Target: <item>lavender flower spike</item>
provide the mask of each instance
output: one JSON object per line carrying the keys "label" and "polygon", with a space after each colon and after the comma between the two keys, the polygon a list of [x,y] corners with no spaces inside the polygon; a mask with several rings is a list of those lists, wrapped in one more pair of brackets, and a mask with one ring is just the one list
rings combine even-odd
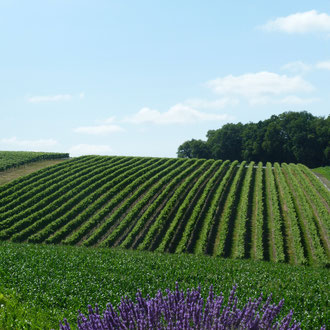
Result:
{"label": "lavender flower spike", "polygon": [[[196,289],[189,289],[185,292],[179,290],[178,282],[174,291],[167,289],[163,295],[160,290],[153,299],[149,295],[144,299],[140,291],[138,291],[135,303],[126,297],[122,299],[116,310],[112,305],[108,304],[105,312],[101,316],[97,304],[94,310],[90,305],[88,318],[79,312],[78,321],[78,329],[85,330],[136,329],[136,330],[159,329],[187,330],[206,329],[275,329],[282,330],[293,329],[291,330],[301,329],[299,322],[292,321],[293,315],[293,310],[281,320],[276,320],[285,300],[281,300],[278,304],[271,304],[271,297],[270,295],[262,307],[261,303],[263,298],[262,293],[259,298],[254,300],[250,299],[242,309],[238,309],[238,299],[236,295],[237,286],[235,285],[230,293],[227,305],[224,304],[224,299],[222,295],[214,295],[213,286],[210,287],[209,296],[204,300],[201,295],[201,291],[200,287]],[[69,330],[70,326],[65,319],[60,325],[60,330]]]}

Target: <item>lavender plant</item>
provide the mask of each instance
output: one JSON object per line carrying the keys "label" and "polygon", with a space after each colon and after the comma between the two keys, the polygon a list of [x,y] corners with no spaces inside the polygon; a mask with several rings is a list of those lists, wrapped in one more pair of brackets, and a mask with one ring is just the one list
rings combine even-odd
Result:
{"label": "lavender plant", "polygon": [[[272,295],[270,295],[262,307],[263,294],[259,298],[254,300],[250,298],[246,305],[241,309],[237,308],[238,299],[236,295],[236,290],[237,286],[234,286],[230,294],[227,304],[225,304],[223,295],[216,296],[211,285],[206,302],[201,295],[201,287],[192,290],[188,289],[185,293],[176,284],[176,288],[173,292],[167,289],[165,296],[160,290],[153,299],[149,295],[144,299],[140,291],[136,292],[136,303],[126,297],[122,299],[118,307],[118,312],[109,304],[101,317],[97,303],[94,310],[89,304],[89,314],[88,318],[80,312],[78,318],[78,328],[84,330],[115,329],[236,329],[300,329],[300,324],[295,321],[291,324],[293,313],[292,311],[280,321],[275,321],[284,303],[284,299],[277,304],[271,304]],[[66,330],[72,329],[65,318],[64,323],[60,322],[60,330]]]}

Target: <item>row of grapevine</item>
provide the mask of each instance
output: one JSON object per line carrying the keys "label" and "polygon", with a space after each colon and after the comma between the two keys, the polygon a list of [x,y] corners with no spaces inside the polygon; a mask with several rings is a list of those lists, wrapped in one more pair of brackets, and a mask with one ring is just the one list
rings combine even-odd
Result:
{"label": "row of grapevine", "polygon": [[300,184],[307,200],[314,215],[314,219],[315,219],[319,234],[323,244],[323,246],[328,257],[330,257],[330,245],[329,241],[330,223],[329,218],[330,220],[330,213],[329,206],[324,204],[317,193],[314,189],[314,187],[307,183],[306,179],[300,169],[294,165],[290,165],[293,169],[294,173]]}
{"label": "row of grapevine", "polygon": [[295,206],[299,216],[300,223],[302,230],[304,236],[305,246],[308,252],[308,258],[310,263],[317,264],[322,264],[327,263],[327,258],[323,249],[318,232],[312,210],[309,205],[305,195],[298,181],[293,173],[292,167],[284,163],[282,166],[284,173],[293,193]]}
{"label": "row of grapevine", "polygon": [[[111,175],[114,167],[103,166],[102,169],[98,168],[82,176],[78,174],[74,175],[75,180],[70,182],[51,195],[47,197],[47,190],[39,197],[44,199],[28,210],[24,210],[16,216],[9,218],[5,224],[10,227],[0,233],[0,237],[7,236],[15,235],[15,240],[20,241],[26,238],[36,230],[42,228],[44,224],[54,221],[65,213],[70,211],[82,198],[89,197],[92,192],[104,184],[107,180],[107,175]],[[36,207],[42,205],[42,207],[34,213],[30,214]],[[149,162],[153,162],[153,160],[149,160]]]}
{"label": "row of grapevine", "polygon": [[229,191],[228,195],[225,202],[223,210],[219,218],[219,223],[218,227],[215,241],[213,249],[213,255],[220,256],[225,256],[225,244],[227,237],[231,234],[228,229],[231,218],[234,212],[233,211],[235,201],[238,198],[239,194],[237,194],[238,187],[243,177],[244,170],[245,170],[246,163],[244,160],[240,165],[240,166],[234,178]]}
{"label": "row of grapevine", "polygon": [[[120,223],[116,229],[117,234],[118,233],[125,229],[128,224],[136,218],[138,213],[145,204],[149,202],[149,201],[158,191],[160,189],[171,180],[171,178],[181,172],[185,169],[189,167],[190,162],[177,162],[169,168],[170,172],[166,175],[143,196],[140,201],[135,204],[127,215]],[[75,244],[81,240],[84,235],[86,235],[86,228],[88,227],[87,223],[69,237],[62,243],[69,244]],[[172,171],[172,167],[175,169]]]}
{"label": "row of grapevine", "polygon": [[160,232],[164,227],[168,219],[170,214],[177,203],[177,202],[182,196],[186,190],[194,181],[199,178],[197,177],[202,174],[205,169],[205,164],[208,165],[206,161],[203,166],[202,166],[197,170],[192,173],[188,178],[181,183],[172,196],[167,202],[163,209],[161,211],[158,217],[157,217],[142,241],[138,248],[140,250],[148,249],[155,238]]}
{"label": "row of grapevine", "polygon": [[273,164],[252,163],[208,160],[130,157],[85,156],[66,161],[21,178],[0,188],[0,239],[18,242],[76,244],[87,246],[117,247],[166,252],[208,254],[222,257],[264,259],[276,262],[289,262],[293,264],[327,264],[330,256],[329,239],[329,192],[322,186],[309,169],[301,165]]}
{"label": "row of grapevine", "polygon": [[253,196],[253,202],[251,220],[251,258],[257,260],[264,260],[263,234],[264,214],[264,200],[263,183],[263,179],[264,175],[263,166],[259,161],[255,177],[255,180]]}
{"label": "row of grapevine", "polygon": [[82,157],[75,158],[53,165],[49,167],[46,167],[37,171],[24,176],[19,177],[11,181],[4,185],[0,185],[0,200],[7,196],[10,196],[14,192],[28,185],[33,183],[38,184],[39,179],[45,178],[49,175],[58,171],[58,170],[68,166],[74,166],[75,163],[81,163],[94,158],[91,156],[80,156]]}
{"label": "row of grapevine", "polygon": [[95,184],[86,188],[93,192],[84,196],[70,211],[52,221],[43,219],[48,225],[36,234],[32,235],[28,240],[30,242],[40,242],[46,239],[46,243],[57,243],[68,233],[68,229],[71,230],[94,213],[96,212],[113,198],[127,183],[135,180],[140,175],[153,167],[158,168],[158,163],[149,162],[135,163],[128,165],[113,167],[109,175],[102,178],[104,184],[97,188]]}
{"label": "row of grapevine", "polygon": [[[86,179],[92,176],[96,182],[98,178],[102,177],[103,173],[106,169],[101,162],[101,165],[96,160],[95,164],[88,164],[86,167],[83,163],[71,169],[68,169],[69,176],[60,182],[49,180],[47,188],[36,194],[32,194],[29,199],[26,200],[20,204],[15,203],[11,209],[5,212],[0,214],[0,228],[3,228],[2,220],[6,219],[9,224],[13,223],[19,220],[22,216],[25,217],[31,214],[35,211],[39,211],[45,207],[49,207],[52,202],[56,202],[58,204],[59,198],[61,203],[64,197],[63,194],[67,193],[68,195],[72,194],[72,188],[81,183],[86,187]],[[15,193],[16,199],[21,200],[16,195]],[[55,204],[53,208],[58,208]]]}
{"label": "row of grapevine", "polygon": [[277,262],[283,262],[285,258],[284,251],[284,246],[282,230],[282,220],[279,208],[278,195],[276,189],[274,177],[271,163],[268,162],[266,165],[266,175],[265,177],[266,181],[267,219],[269,234],[269,244],[270,260]]}
{"label": "row of grapevine", "polygon": [[[147,204],[154,194],[156,194],[165,183],[169,181],[170,178],[172,178],[176,171],[172,171],[168,176],[163,177],[163,179],[158,182],[143,198],[138,204],[133,207],[129,214],[130,215],[125,217],[111,234],[102,242],[102,246],[111,246],[122,232],[127,228],[129,221],[133,219],[134,215],[136,217],[143,206]],[[211,163],[216,164],[216,162],[209,161],[204,164],[205,169]],[[172,221],[169,230],[172,228],[176,221]],[[211,166],[209,170],[205,172],[208,173],[216,166]],[[167,241],[164,237],[163,242]]]}
{"label": "row of grapevine", "polygon": [[328,205],[329,207],[330,203],[330,198],[329,189],[327,189],[321,181],[313,174],[311,170],[309,170],[306,166],[302,164],[298,164],[299,169],[301,169],[304,174],[312,184],[312,185],[322,197]]}
{"label": "row of grapevine", "polygon": [[[194,231],[196,231],[197,224],[199,219],[203,213],[203,208],[207,206],[207,201],[210,195],[222,177],[229,164],[229,160],[222,163],[220,161],[216,166],[222,165],[216,171],[213,176],[209,179],[201,195],[193,209],[192,213],[188,221],[181,237],[175,251],[176,253],[180,253],[188,251],[188,247],[190,246],[189,242],[194,235]],[[188,195],[186,199],[191,199],[192,201],[192,196]]]}
{"label": "row of grapevine", "polygon": [[[214,173],[215,169],[220,165],[221,161],[213,162],[212,166],[197,180],[192,188],[180,206],[174,218],[171,222],[161,243],[156,250],[162,252],[168,247],[169,243],[173,238],[175,234],[175,230],[178,226],[180,221],[184,218],[185,214],[191,205],[193,205],[193,200],[196,195],[198,191],[205,183],[210,175]],[[193,221],[195,213],[198,217],[199,212],[198,212],[195,207],[193,213],[190,217],[189,221]],[[216,176],[213,177],[216,178]],[[203,191],[206,192],[206,190]]]}
{"label": "row of grapevine", "polygon": [[248,213],[249,207],[249,202],[250,191],[252,187],[252,181],[254,165],[254,162],[250,162],[246,175],[244,179],[243,185],[240,196],[240,200],[238,206],[237,217],[236,215],[235,225],[233,233],[233,242],[231,254],[231,258],[244,258],[246,254],[246,250],[245,248],[247,239],[246,235],[248,219],[249,215]]}
{"label": "row of grapevine", "polygon": [[143,175],[139,175],[132,183],[128,185],[118,194],[111,201],[112,204],[117,204],[121,203],[119,207],[108,217],[105,220],[92,234],[88,239],[84,241],[84,245],[88,246],[93,245],[103,236],[105,235],[107,230],[114,224],[119,221],[122,215],[128,210],[129,206],[147,191],[155,182],[163,177],[168,171],[168,162],[172,162],[172,160],[168,160],[164,165],[165,170],[160,172],[164,168],[160,167],[156,168],[155,171],[149,171]]}
{"label": "row of grapevine", "polygon": [[146,232],[153,220],[157,217],[161,210],[163,205],[165,205],[167,200],[173,193],[180,184],[182,182],[195,170],[197,164],[195,162],[191,163],[189,162],[190,166],[183,171],[172,178],[171,182],[169,182],[163,190],[153,202],[149,204],[147,208],[144,212],[137,220],[131,230],[127,235],[123,241],[121,242],[120,246],[125,248],[130,247],[136,247],[139,243],[140,239],[139,235],[143,237],[143,233]]}
{"label": "row of grapevine", "polygon": [[[112,170],[112,166],[108,167],[102,163],[103,166],[96,165],[91,166],[84,170],[80,171],[80,167],[75,169],[73,175],[64,181],[66,185],[62,186],[58,184],[51,185],[51,181],[49,188],[34,196],[22,205],[26,206],[24,209],[21,205],[18,209],[21,211],[17,213],[13,212],[18,208],[11,210],[13,214],[4,221],[0,223],[0,227],[2,230],[7,229],[6,231],[0,233],[0,237],[7,236],[17,232],[20,229],[26,229],[27,226],[33,224],[37,221],[42,220],[42,217],[47,216],[55,212],[53,219],[63,213],[70,210],[83,195],[88,196],[92,190],[89,186],[94,183],[96,185],[102,185],[105,180],[106,174],[111,174]],[[110,158],[110,163],[113,161]],[[124,158],[122,161],[126,161]]]}
{"label": "row of grapevine", "polygon": [[[17,197],[22,197],[26,193],[44,183],[52,180],[62,173],[63,168],[66,173],[70,169],[81,166],[84,162],[88,166],[93,165],[93,160],[91,159],[89,165],[88,163],[89,159],[86,157],[81,157],[57,164],[53,166],[44,168],[36,172],[33,172],[26,176],[20,177],[10,182],[5,185],[0,186],[0,199],[2,200],[2,204],[5,205],[11,201],[16,200]],[[15,195],[16,192],[19,195]]]}
{"label": "row of grapevine", "polygon": [[195,253],[200,254],[206,253],[207,244],[209,235],[210,235],[211,229],[214,224],[216,220],[216,216],[218,208],[219,201],[223,196],[224,191],[233,173],[236,169],[238,162],[239,161],[235,161],[231,163],[228,171],[226,173],[217,189],[213,198],[209,209],[207,213],[200,232],[199,237],[196,243],[195,248]]}
{"label": "row of grapevine", "polygon": [[289,259],[292,264],[306,264],[306,259],[304,256],[304,252],[301,237],[301,231],[299,226],[298,217],[297,213],[295,209],[293,200],[293,196],[282,172],[279,164],[275,162],[274,166],[276,181],[279,189],[279,196],[282,208],[282,212],[285,224]]}
{"label": "row of grapevine", "polygon": [[[83,175],[87,173],[95,168],[101,163],[101,164],[106,160],[93,161],[92,160],[83,162],[79,167],[74,166],[71,172],[68,167],[63,168],[59,170],[54,173],[50,173],[44,178],[26,186],[22,189],[16,188],[14,193],[7,197],[2,199],[3,207],[0,207],[0,212],[5,218],[9,215],[4,213],[12,209],[12,213],[16,213],[21,209],[23,209],[29,206],[29,204],[22,204],[28,200],[33,201],[40,200],[40,192],[42,195],[46,189],[48,195],[57,190],[68,182],[72,181],[72,177],[75,176]],[[19,209],[16,207],[19,206]],[[73,164],[77,165],[77,163]]]}

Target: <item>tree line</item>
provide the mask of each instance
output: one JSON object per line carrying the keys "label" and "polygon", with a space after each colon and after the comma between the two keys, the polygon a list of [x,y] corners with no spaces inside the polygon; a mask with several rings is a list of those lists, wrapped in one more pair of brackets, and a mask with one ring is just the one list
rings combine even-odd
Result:
{"label": "tree line", "polygon": [[268,119],[254,123],[251,122],[246,124],[239,123],[235,124],[231,123],[225,125],[218,129],[207,131],[207,141],[193,139],[185,142],[179,146],[177,153],[178,157],[186,158],[224,159],[244,161],[243,160],[249,161],[301,163],[313,168],[314,167],[330,165],[330,117],[316,117],[306,111],[300,112],[285,112],[279,115],[273,115]]}

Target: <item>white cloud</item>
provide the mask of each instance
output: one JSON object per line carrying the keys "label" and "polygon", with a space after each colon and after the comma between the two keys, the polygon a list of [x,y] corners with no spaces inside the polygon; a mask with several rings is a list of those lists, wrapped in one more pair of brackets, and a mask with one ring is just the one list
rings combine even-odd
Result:
{"label": "white cloud", "polygon": [[68,151],[70,154],[70,156],[77,157],[75,156],[88,155],[107,155],[111,154],[112,150],[110,146],[104,145],[99,145],[81,144],[77,144],[79,145],[72,146]]}
{"label": "white cloud", "polygon": [[189,106],[180,103],[173,106],[167,111],[162,113],[162,112],[145,107],[143,108],[134,115],[125,118],[124,121],[136,124],[148,123],[157,124],[185,124],[194,123],[202,121],[226,121],[232,118],[226,114],[216,114],[206,113],[196,110]]}
{"label": "white cloud", "polygon": [[319,13],[315,10],[305,12],[297,13],[284,17],[280,17],[270,21],[261,27],[267,31],[279,31],[289,33],[289,34],[300,33],[300,34],[312,32],[330,32],[330,16],[325,13]]}
{"label": "white cloud", "polygon": [[53,139],[49,139],[27,140],[21,140],[16,137],[11,137],[13,138],[6,138],[0,139],[0,144],[2,145],[6,148],[16,148],[14,149],[20,148],[20,150],[25,151],[25,150],[30,151],[38,151],[42,150],[42,149],[47,151],[47,148],[51,148],[58,145],[57,141]]}
{"label": "white cloud", "polygon": [[324,62],[319,62],[316,64],[316,68],[321,69],[323,69],[330,70],[330,61],[322,61]]}
{"label": "white cloud", "polygon": [[272,99],[271,96],[280,96],[282,95],[303,92],[309,92],[314,90],[314,87],[308,82],[299,76],[290,77],[269,72],[260,72],[256,73],[250,73],[237,76],[230,75],[210,81],[207,84],[214,92],[228,97],[233,95],[240,96],[248,100],[252,104],[268,103]]}
{"label": "white cloud", "polygon": [[296,62],[292,62],[288,63],[281,67],[282,70],[284,70],[297,74],[303,74],[311,70],[312,68],[311,66],[301,61],[294,61]]}
{"label": "white cloud", "polygon": [[84,133],[92,135],[106,135],[111,133],[120,132],[124,131],[125,130],[121,127],[117,125],[97,125],[95,126],[85,126],[79,127],[74,129],[74,132],[79,133]]}
{"label": "white cloud", "polygon": [[319,101],[319,99],[317,98],[304,98],[294,95],[289,95],[282,98],[276,98],[267,96],[263,96],[250,99],[250,105],[257,106],[269,104],[276,104],[295,105],[305,105],[313,103]]}
{"label": "white cloud", "polygon": [[85,94],[84,92],[80,92],[80,93],[75,95],[71,94],[62,94],[43,96],[30,96],[26,99],[30,103],[40,103],[57,102],[70,101],[75,98],[76,99],[81,99],[81,100],[85,98]]}
{"label": "white cloud", "polygon": [[31,103],[36,103],[51,102],[68,101],[72,99],[72,95],[70,94],[58,94],[60,95],[46,96],[33,96],[28,98],[28,102]]}
{"label": "white cloud", "polygon": [[110,116],[112,117],[109,117],[103,121],[105,124],[110,124],[114,122],[116,118],[115,116]]}

